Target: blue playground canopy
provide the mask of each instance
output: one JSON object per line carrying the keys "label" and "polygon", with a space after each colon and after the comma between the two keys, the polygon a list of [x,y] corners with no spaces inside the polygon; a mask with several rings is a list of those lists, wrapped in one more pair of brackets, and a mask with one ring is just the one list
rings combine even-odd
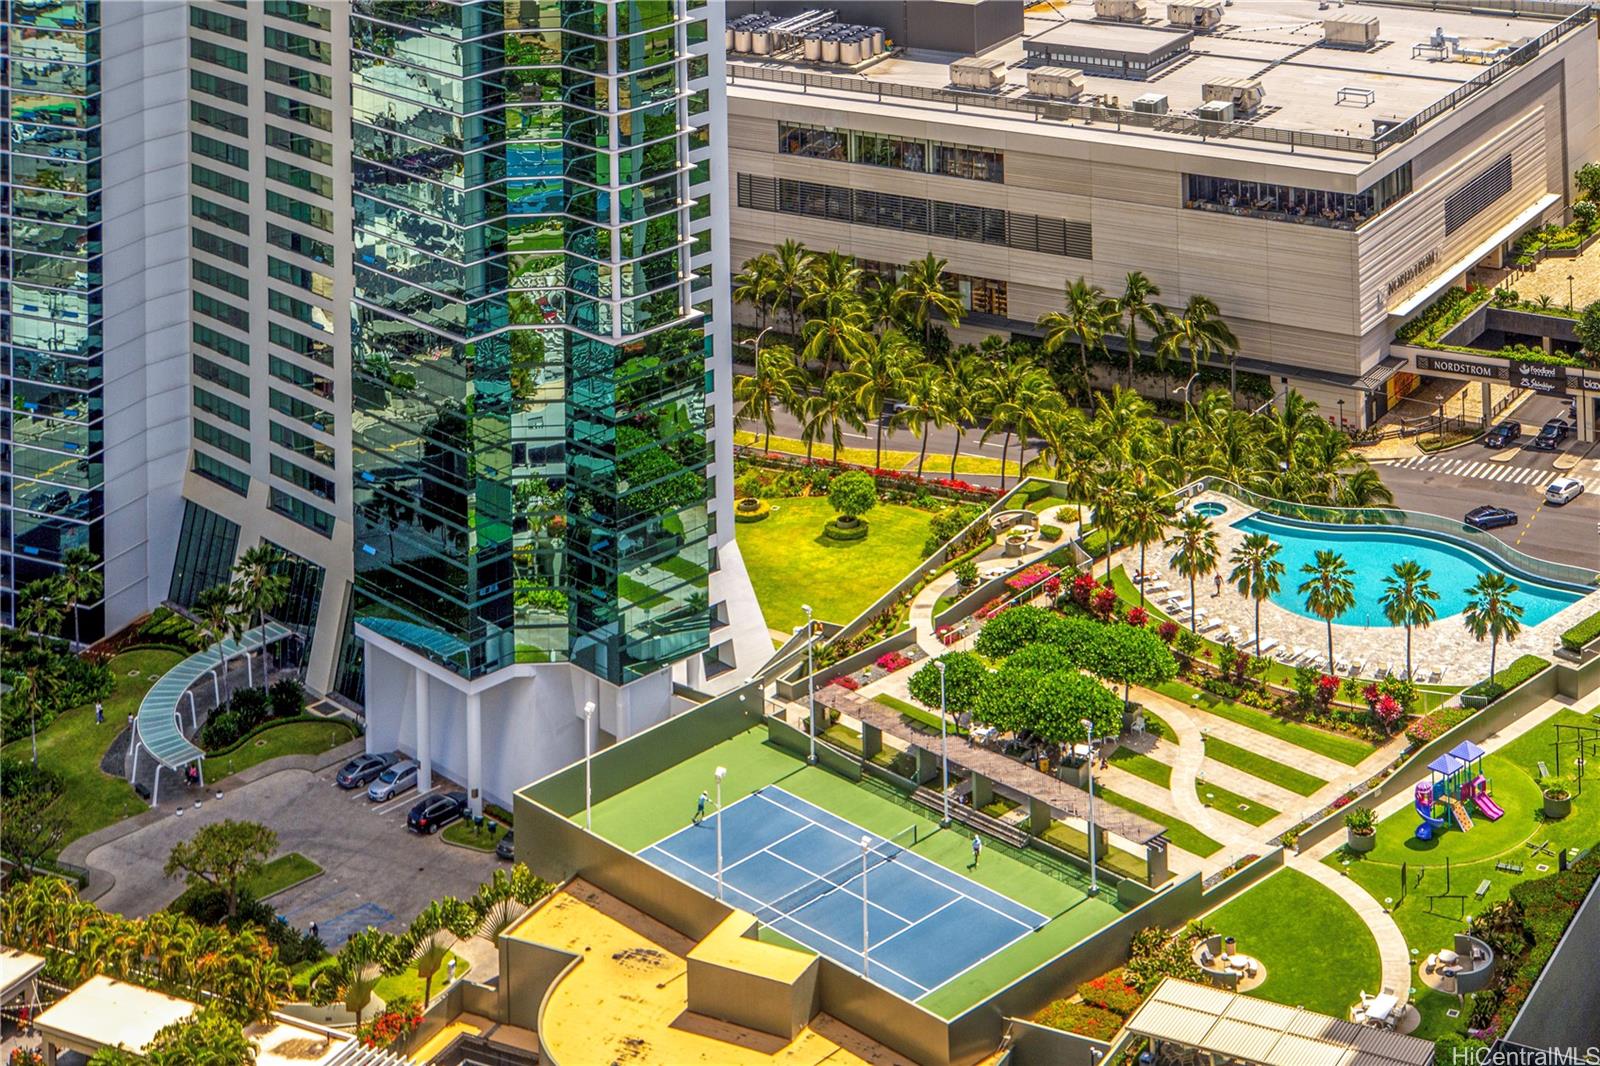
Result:
{"label": "blue playground canopy", "polygon": [[1467,764],[1454,753],[1448,753],[1440,756],[1428,765],[1429,770],[1439,774],[1446,775],[1454,774],[1463,768]]}
{"label": "blue playground canopy", "polygon": [[1466,763],[1474,762],[1483,758],[1486,753],[1471,741],[1467,739],[1451,751],[1449,755]]}

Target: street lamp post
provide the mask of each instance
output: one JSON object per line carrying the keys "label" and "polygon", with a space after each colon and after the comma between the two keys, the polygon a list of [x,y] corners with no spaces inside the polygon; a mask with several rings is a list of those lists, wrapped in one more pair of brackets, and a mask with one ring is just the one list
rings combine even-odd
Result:
{"label": "street lamp post", "polygon": [[1342,431],[1346,425],[1345,421],[1344,410],[1345,399],[1341,397],[1337,401],[1339,413],[1339,427]]}
{"label": "street lamp post", "polygon": [[1184,407],[1183,420],[1186,424],[1191,403],[1190,389],[1199,376],[1199,372],[1195,371],[1189,378],[1184,385],[1172,391],[1182,393],[1184,397]]}
{"label": "street lamp post", "polygon": [[1087,821],[1090,874],[1089,896],[1094,896],[1098,893],[1094,814],[1094,786],[1093,723],[1088,719],[1082,719],[1081,723],[1086,730],[1089,753],[1088,774],[1088,816]]}
{"label": "street lamp post", "polygon": [[869,941],[868,923],[869,911],[867,881],[868,861],[871,845],[871,838],[864,834],[860,839],[862,862],[862,884],[861,889],[863,925],[862,942],[863,976],[867,976]]}
{"label": "street lamp post", "polygon": [[721,798],[721,792],[722,784],[727,772],[725,767],[717,766],[714,773],[716,796],[716,843],[717,897],[719,901],[723,899],[723,829],[720,816],[722,807]]}
{"label": "street lamp post", "polygon": [[808,761],[814,765],[817,761],[816,744],[815,690],[813,654],[814,633],[813,610],[810,605],[802,605],[802,609],[806,616],[807,642],[808,720],[808,732],[810,739]]}
{"label": "street lamp post", "polygon": [[1568,308],[1570,312],[1574,307],[1574,274],[1569,274],[1567,279],[1569,283],[1569,295]]}
{"label": "street lamp post", "polygon": [[592,831],[592,733],[593,735],[592,722],[596,707],[595,701],[586,701],[583,710],[585,737],[585,816],[586,830]]}
{"label": "street lamp post", "polygon": [[947,750],[947,723],[946,700],[946,664],[942,658],[934,661],[939,673],[940,691],[941,751],[943,811],[942,825],[948,827],[951,821],[949,791],[949,770]]}
{"label": "street lamp post", "polygon": [[1439,407],[1439,434],[1438,438],[1441,448],[1444,441],[1445,422],[1444,397],[1442,393],[1436,393],[1435,400]]}
{"label": "street lamp post", "polygon": [[766,334],[776,327],[769,325],[760,330],[755,338],[747,338],[740,342],[741,345],[753,348],[756,360],[758,361],[760,348]]}

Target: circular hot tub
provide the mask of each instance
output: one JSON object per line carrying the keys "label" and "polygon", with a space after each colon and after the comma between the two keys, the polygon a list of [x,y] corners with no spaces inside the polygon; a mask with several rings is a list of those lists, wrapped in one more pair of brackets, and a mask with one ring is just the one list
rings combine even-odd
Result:
{"label": "circular hot tub", "polygon": [[1227,506],[1217,501],[1202,501],[1192,505],[1193,512],[1212,519],[1218,518],[1227,512]]}

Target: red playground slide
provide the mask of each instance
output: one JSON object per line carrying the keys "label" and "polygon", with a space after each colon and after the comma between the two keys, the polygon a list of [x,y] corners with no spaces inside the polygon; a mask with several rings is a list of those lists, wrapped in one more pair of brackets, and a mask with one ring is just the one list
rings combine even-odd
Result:
{"label": "red playground slide", "polygon": [[1472,800],[1481,816],[1490,821],[1496,821],[1503,815],[1503,811],[1487,793],[1488,782],[1481,776],[1474,782]]}

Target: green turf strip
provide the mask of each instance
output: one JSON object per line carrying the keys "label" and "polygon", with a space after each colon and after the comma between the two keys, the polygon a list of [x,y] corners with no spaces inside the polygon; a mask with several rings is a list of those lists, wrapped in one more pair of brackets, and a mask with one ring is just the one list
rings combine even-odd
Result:
{"label": "green turf strip", "polygon": [[1208,758],[1243,771],[1270,783],[1275,784],[1299,795],[1309,796],[1325,785],[1327,781],[1215,737],[1206,739],[1206,753]]}
{"label": "green turf strip", "polygon": [[1240,795],[1203,779],[1196,779],[1196,793],[1201,802],[1233,817],[1256,826],[1264,824],[1281,813],[1266,804]]}
{"label": "green turf strip", "polygon": [[1170,813],[1146,805],[1113,790],[1096,786],[1096,794],[1111,804],[1167,827],[1167,837],[1178,847],[1201,857],[1209,856],[1221,849],[1223,845]]}

